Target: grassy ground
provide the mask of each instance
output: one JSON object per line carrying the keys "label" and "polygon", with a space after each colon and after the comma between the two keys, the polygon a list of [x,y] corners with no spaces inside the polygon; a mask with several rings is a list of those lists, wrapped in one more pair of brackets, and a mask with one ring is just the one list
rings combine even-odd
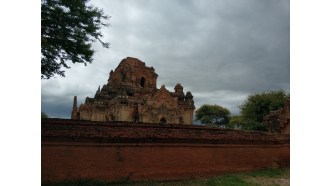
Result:
{"label": "grassy ground", "polygon": [[289,185],[290,171],[287,167],[287,169],[269,169],[256,171],[247,173],[235,174],[231,174],[219,176],[203,179],[187,180],[179,181],[166,181],[168,182],[152,181],[134,182],[127,180],[120,180],[112,182],[104,182],[92,180],[87,180],[67,181],[59,183],[43,183],[42,186],[93,186],[116,186],[114,185],[123,186],[285,186]]}

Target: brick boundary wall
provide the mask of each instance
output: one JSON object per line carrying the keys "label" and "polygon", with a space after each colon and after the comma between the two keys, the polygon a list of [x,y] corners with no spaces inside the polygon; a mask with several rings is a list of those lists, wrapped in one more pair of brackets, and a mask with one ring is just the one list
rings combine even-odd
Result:
{"label": "brick boundary wall", "polygon": [[289,167],[290,161],[290,140],[289,135],[274,135],[261,132],[246,132],[237,130],[221,129],[201,126],[148,124],[138,123],[77,121],[61,119],[47,119],[42,121],[41,142],[41,149],[42,181],[54,181],[84,179],[113,180],[128,178],[132,180],[172,180],[196,178],[219,175],[220,174],[255,170],[265,168]]}

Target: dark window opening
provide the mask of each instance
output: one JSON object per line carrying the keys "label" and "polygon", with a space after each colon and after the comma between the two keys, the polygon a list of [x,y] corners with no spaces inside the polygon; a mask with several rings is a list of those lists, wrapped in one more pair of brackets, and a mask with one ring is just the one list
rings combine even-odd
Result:
{"label": "dark window opening", "polygon": [[161,118],[159,123],[162,124],[166,124],[167,120],[166,122],[166,118],[163,117]]}
{"label": "dark window opening", "polygon": [[179,118],[179,123],[182,124],[184,123],[183,117],[181,115]]}
{"label": "dark window opening", "polygon": [[124,81],[126,77],[125,73],[121,73],[121,77],[122,81]]}
{"label": "dark window opening", "polygon": [[143,87],[144,89],[145,83],[145,79],[146,78],[142,77],[140,83],[141,87]]}

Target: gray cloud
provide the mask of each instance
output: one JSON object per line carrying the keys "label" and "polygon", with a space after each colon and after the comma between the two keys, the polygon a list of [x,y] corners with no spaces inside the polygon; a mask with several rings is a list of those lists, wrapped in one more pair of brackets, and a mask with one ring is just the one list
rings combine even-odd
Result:
{"label": "gray cloud", "polygon": [[171,92],[176,83],[180,82],[184,87],[184,91],[192,91],[197,109],[202,104],[217,104],[227,107],[235,114],[239,112],[238,107],[249,95],[257,92],[283,89],[288,92],[290,91],[290,27],[289,0],[270,0],[266,1],[258,0],[223,0],[219,1],[211,0],[190,0],[186,1],[174,0],[161,0],[155,1],[141,0],[137,1],[129,0],[111,0],[107,1],[91,1],[91,3],[101,8],[112,17],[110,21],[111,27],[103,29],[104,40],[111,42],[110,49],[104,49],[97,43],[93,46],[97,50],[93,63],[86,67],[74,64],[71,69],[67,70],[65,79],[60,77],[49,80],[42,80],[42,110],[54,117],[70,117],[73,96],[77,94],[79,103],[83,102],[86,96],[93,97],[98,86],[106,83],[109,71],[116,68],[120,61],[128,56],[136,57],[155,68],[158,75],[158,87],[164,83]]}

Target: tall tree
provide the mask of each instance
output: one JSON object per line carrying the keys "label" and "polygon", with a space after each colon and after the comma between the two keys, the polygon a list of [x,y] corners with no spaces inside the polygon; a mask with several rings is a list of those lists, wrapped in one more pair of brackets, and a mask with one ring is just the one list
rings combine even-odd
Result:
{"label": "tall tree", "polygon": [[260,93],[258,93],[254,95],[250,95],[240,107],[240,111],[244,121],[249,122],[253,122],[260,123],[263,121],[263,117],[268,114],[272,111],[279,109],[284,107],[285,100],[290,96],[284,92],[285,91],[280,91],[275,91]]}
{"label": "tall tree", "polygon": [[205,104],[200,107],[200,108],[196,110],[196,120],[200,120],[202,124],[207,125],[220,126],[224,126],[229,123],[229,117],[230,113],[229,110],[221,106],[217,105],[209,105]]}
{"label": "tall tree", "polygon": [[62,67],[69,69],[71,67],[66,63],[70,61],[74,63],[82,63],[85,65],[92,62],[94,53],[94,51],[91,46],[92,42],[99,41],[103,47],[108,48],[110,44],[101,40],[102,34],[100,30],[103,27],[107,27],[110,25],[102,21],[109,19],[109,16],[104,14],[102,9],[87,4],[89,0],[42,0],[41,4],[41,79],[49,79],[55,75],[66,76]]}

